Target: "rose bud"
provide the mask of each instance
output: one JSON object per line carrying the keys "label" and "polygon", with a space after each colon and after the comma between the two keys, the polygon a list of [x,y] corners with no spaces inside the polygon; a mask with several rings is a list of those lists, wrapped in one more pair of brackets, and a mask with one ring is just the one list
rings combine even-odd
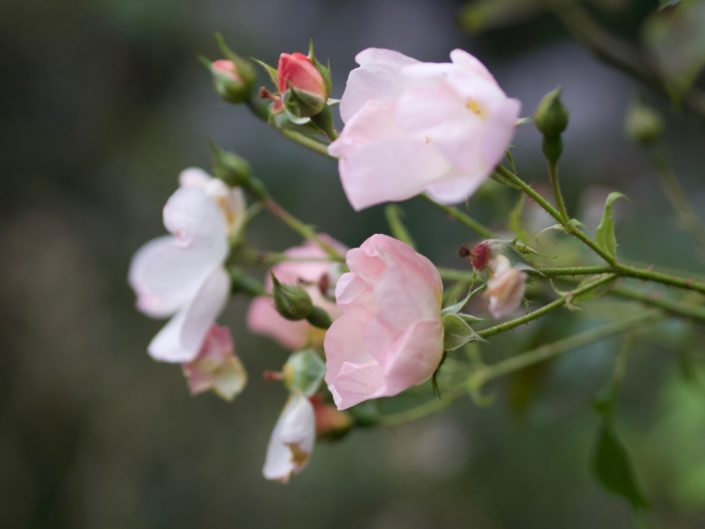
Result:
{"label": "rose bud", "polygon": [[236,104],[245,102],[249,99],[253,86],[249,80],[243,76],[234,61],[222,59],[212,62],[210,68],[212,76],[214,88],[223,100],[229,103]]}
{"label": "rose bud", "polygon": [[273,284],[273,298],[275,307],[278,313],[287,320],[296,321],[306,319],[311,312],[313,305],[310,295],[301,287],[293,285],[282,284],[272,272],[271,277]]}
{"label": "rose bud", "polygon": [[658,112],[653,108],[637,101],[630,108],[626,116],[624,126],[626,135],[643,146],[647,146],[652,144],[659,140],[663,132],[663,120]]}
{"label": "rose bud", "polygon": [[[315,243],[309,241],[302,245],[287,249],[284,254],[291,259],[277,264],[271,270],[280,282],[299,285],[306,290],[314,304],[308,319],[317,314],[316,307],[324,309],[334,320],[340,313],[333,300],[328,298],[328,292],[323,293],[320,286],[321,278],[326,276],[329,290],[335,290],[335,285],[340,275],[340,265],[326,260],[326,253]],[[287,349],[293,350],[323,344],[323,332],[313,326],[306,320],[291,321],[281,316],[277,311],[272,296],[259,295],[253,299],[248,312],[247,323],[249,329],[253,332],[273,338]],[[348,249],[337,241],[326,235],[321,235],[322,239],[341,253],[345,253]],[[269,274],[266,280],[266,290],[272,292],[273,282]]]}
{"label": "rose bud", "polygon": [[517,269],[512,267],[508,258],[503,255],[498,255],[490,261],[489,266],[491,273],[491,277],[487,283],[487,287],[483,295],[489,302],[489,310],[493,317],[498,319],[515,311],[520,305],[524,295],[526,282],[526,273]]}
{"label": "rose bud", "polygon": [[367,239],[360,247],[350,250],[345,257],[350,272],[342,275],[336,286],[336,301],[342,313],[327,331],[324,342],[326,357],[326,382],[339,410],[344,410],[366,400],[396,395],[413,386],[428,380],[436,370],[443,356],[443,326],[441,320],[442,284],[439,272],[431,262],[404,243],[385,235],[377,234]]}
{"label": "rose bud", "polygon": [[310,117],[320,113],[325,107],[328,97],[328,88],[324,77],[309,57],[299,52],[289,54],[284,52],[280,56],[278,66],[278,89],[284,105],[290,113],[299,118]]}

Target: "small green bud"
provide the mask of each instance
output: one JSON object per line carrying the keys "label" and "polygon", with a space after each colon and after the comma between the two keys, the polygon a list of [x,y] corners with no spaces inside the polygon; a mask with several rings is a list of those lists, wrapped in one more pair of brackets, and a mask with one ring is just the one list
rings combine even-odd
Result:
{"label": "small green bud", "polygon": [[212,141],[210,143],[212,153],[213,169],[214,175],[230,186],[234,187],[247,185],[251,178],[251,168],[248,162],[243,158],[235,154],[224,150],[219,147]]}
{"label": "small green bud", "polygon": [[569,116],[568,112],[561,100],[561,89],[557,88],[545,95],[538,105],[534,114],[534,122],[538,130],[547,138],[558,138],[567,127]]}
{"label": "small green bud", "polygon": [[308,397],[314,395],[318,390],[325,374],[325,365],[319,353],[312,349],[307,349],[292,353],[283,368],[283,377],[285,385],[292,391],[299,391]]}
{"label": "small green bud", "polygon": [[332,323],[332,321],[328,313],[322,308],[317,306],[313,306],[311,311],[306,318],[309,323],[314,326],[318,328],[324,329],[328,329]]}
{"label": "small green bud", "polygon": [[560,157],[563,151],[563,142],[560,136],[553,138],[551,138],[544,136],[542,143],[542,150],[546,159],[552,164],[556,164]]}
{"label": "small green bud", "polygon": [[225,59],[213,61],[210,66],[215,89],[222,99],[229,103],[236,104],[247,102],[251,97],[255,89],[257,79],[255,70],[252,63],[232,51],[227,45],[221,34],[217,33],[215,39]]}
{"label": "small green bud", "polygon": [[281,316],[289,320],[296,321],[306,319],[311,313],[313,309],[313,303],[308,293],[302,288],[297,286],[281,284],[273,273],[271,275],[273,283],[273,296],[275,307]]}
{"label": "small green bud", "polygon": [[248,101],[252,93],[254,87],[254,83],[248,83],[243,77],[235,62],[222,59],[211,62],[210,69],[212,76],[214,89],[220,96],[225,101],[232,104],[239,104]]}
{"label": "small green bud", "polygon": [[630,107],[625,118],[624,128],[626,135],[636,142],[643,146],[647,146],[659,140],[663,132],[663,121],[659,113],[655,109],[637,101]]}

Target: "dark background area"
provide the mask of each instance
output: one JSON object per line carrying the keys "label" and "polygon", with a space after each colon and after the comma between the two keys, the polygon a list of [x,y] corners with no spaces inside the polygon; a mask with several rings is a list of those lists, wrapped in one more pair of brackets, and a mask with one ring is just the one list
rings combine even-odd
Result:
{"label": "dark background area", "polygon": [[[608,379],[615,342],[606,341],[562,360],[543,376],[535,397],[521,413],[511,405],[511,387],[496,387],[494,404],[482,408],[465,399],[448,412],[399,429],[358,431],[337,444],[319,444],[309,468],[285,487],[260,478],[267,439],[286,396],[282,388],[262,382],[260,371],[281,366],[286,352],[244,330],[245,300],[235,300],[220,320],[232,326],[236,346],[252,377],[247,391],[232,405],[209,395],[191,398],[178,368],[153,362],[145,352],[148,342],[161,325],[138,314],[126,278],[129,259],[139,244],[162,233],[161,206],[175,187],[180,169],[189,166],[209,167],[208,137],[246,157],[282,204],[352,247],[374,232],[387,230],[380,207],[355,215],[343,196],[334,163],[293,145],[241,109],[219,102],[196,55],[218,56],[211,34],[218,29],[238,52],[275,63],[280,51],[305,50],[312,36],[320,58],[330,58],[334,74],[334,97],[340,95],[356,53],[369,46],[390,47],[423,60],[444,61],[452,48],[461,47],[483,59],[507,93],[520,99],[528,116],[544,93],[560,84],[572,115],[562,172],[570,207],[590,207],[578,199],[586,188],[618,189],[631,197],[619,224],[621,251],[633,259],[698,271],[703,261],[688,235],[678,229],[650,166],[622,132],[623,113],[639,88],[619,73],[602,66],[572,41],[551,16],[539,16],[478,36],[469,36],[456,25],[459,0],[258,0],[68,0],[52,2],[31,0],[0,3],[0,181],[0,528],[369,528],[374,529],[632,527],[630,509],[598,488],[588,465],[598,421],[589,402]],[[675,321],[641,344],[626,381],[620,411],[620,428],[636,462],[637,473],[654,505],[655,519],[665,527],[705,528],[705,411],[702,386],[683,384],[672,352],[683,326]],[[456,247],[475,238],[424,204],[410,203],[408,223],[423,253],[446,265],[457,266]],[[669,120],[677,167],[697,211],[704,211],[702,129],[680,115]],[[537,132],[528,124],[516,135],[515,157],[525,179],[539,184],[546,181]],[[278,251],[299,241],[264,215],[254,225],[249,240],[258,247]],[[510,352],[542,334],[562,334],[570,314],[520,332],[518,341],[498,342]],[[629,34],[655,2],[641,2],[609,16],[619,31]],[[502,202],[489,189],[470,201],[471,212],[480,219],[502,223],[494,208]]]}

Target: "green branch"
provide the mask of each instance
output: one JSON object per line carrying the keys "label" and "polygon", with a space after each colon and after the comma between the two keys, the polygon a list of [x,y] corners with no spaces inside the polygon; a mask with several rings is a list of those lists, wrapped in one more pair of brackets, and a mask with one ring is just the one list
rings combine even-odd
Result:
{"label": "green branch", "polygon": [[568,302],[577,297],[583,294],[614,281],[618,276],[614,274],[609,274],[583,285],[534,311],[512,320],[507,321],[488,328],[477,331],[477,333],[480,337],[485,338],[510,330],[534,320],[554,310],[563,306]]}
{"label": "green branch", "polygon": [[662,318],[660,311],[653,310],[593,329],[544,345],[532,350],[492,365],[480,368],[472,374],[468,382],[470,388],[478,389],[488,382],[515,372],[535,364],[551,359],[564,353],[584,346],[589,344],[642,326],[646,323],[656,321]]}
{"label": "green branch", "polygon": [[475,232],[482,237],[487,239],[493,237],[493,232],[488,228],[479,222],[475,220],[460,210],[456,207],[450,206],[437,202],[426,194],[422,194],[421,197],[428,202],[452,218],[458,221]]}

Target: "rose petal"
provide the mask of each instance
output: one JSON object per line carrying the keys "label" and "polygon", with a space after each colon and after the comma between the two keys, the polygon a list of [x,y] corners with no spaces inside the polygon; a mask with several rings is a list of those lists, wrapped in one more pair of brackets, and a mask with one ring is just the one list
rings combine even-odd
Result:
{"label": "rose petal", "polygon": [[221,267],[216,267],[206,279],[192,300],[178,312],[154,338],[148,348],[149,353],[155,360],[168,362],[179,363],[189,362],[196,358],[209,330],[224,307],[229,296],[230,282],[226,271]]}
{"label": "rose petal", "polygon": [[360,66],[350,72],[340,104],[340,111],[342,119],[346,122],[368,102],[372,100],[382,101],[395,99],[403,88],[403,79],[400,73],[404,66],[417,63],[417,60],[406,56],[398,52],[384,49],[368,48],[357,55],[356,60]]}
{"label": "rose petal", "polygon": [[266,479],[279,481],[285,483],[290,479],[292,475],[301,471],[305,466],[310,458],[315,442],[315,413],[310,401],[300,393],[292,393],[279,418],[272,432],[268,445],[266,458],[262,473]]}

